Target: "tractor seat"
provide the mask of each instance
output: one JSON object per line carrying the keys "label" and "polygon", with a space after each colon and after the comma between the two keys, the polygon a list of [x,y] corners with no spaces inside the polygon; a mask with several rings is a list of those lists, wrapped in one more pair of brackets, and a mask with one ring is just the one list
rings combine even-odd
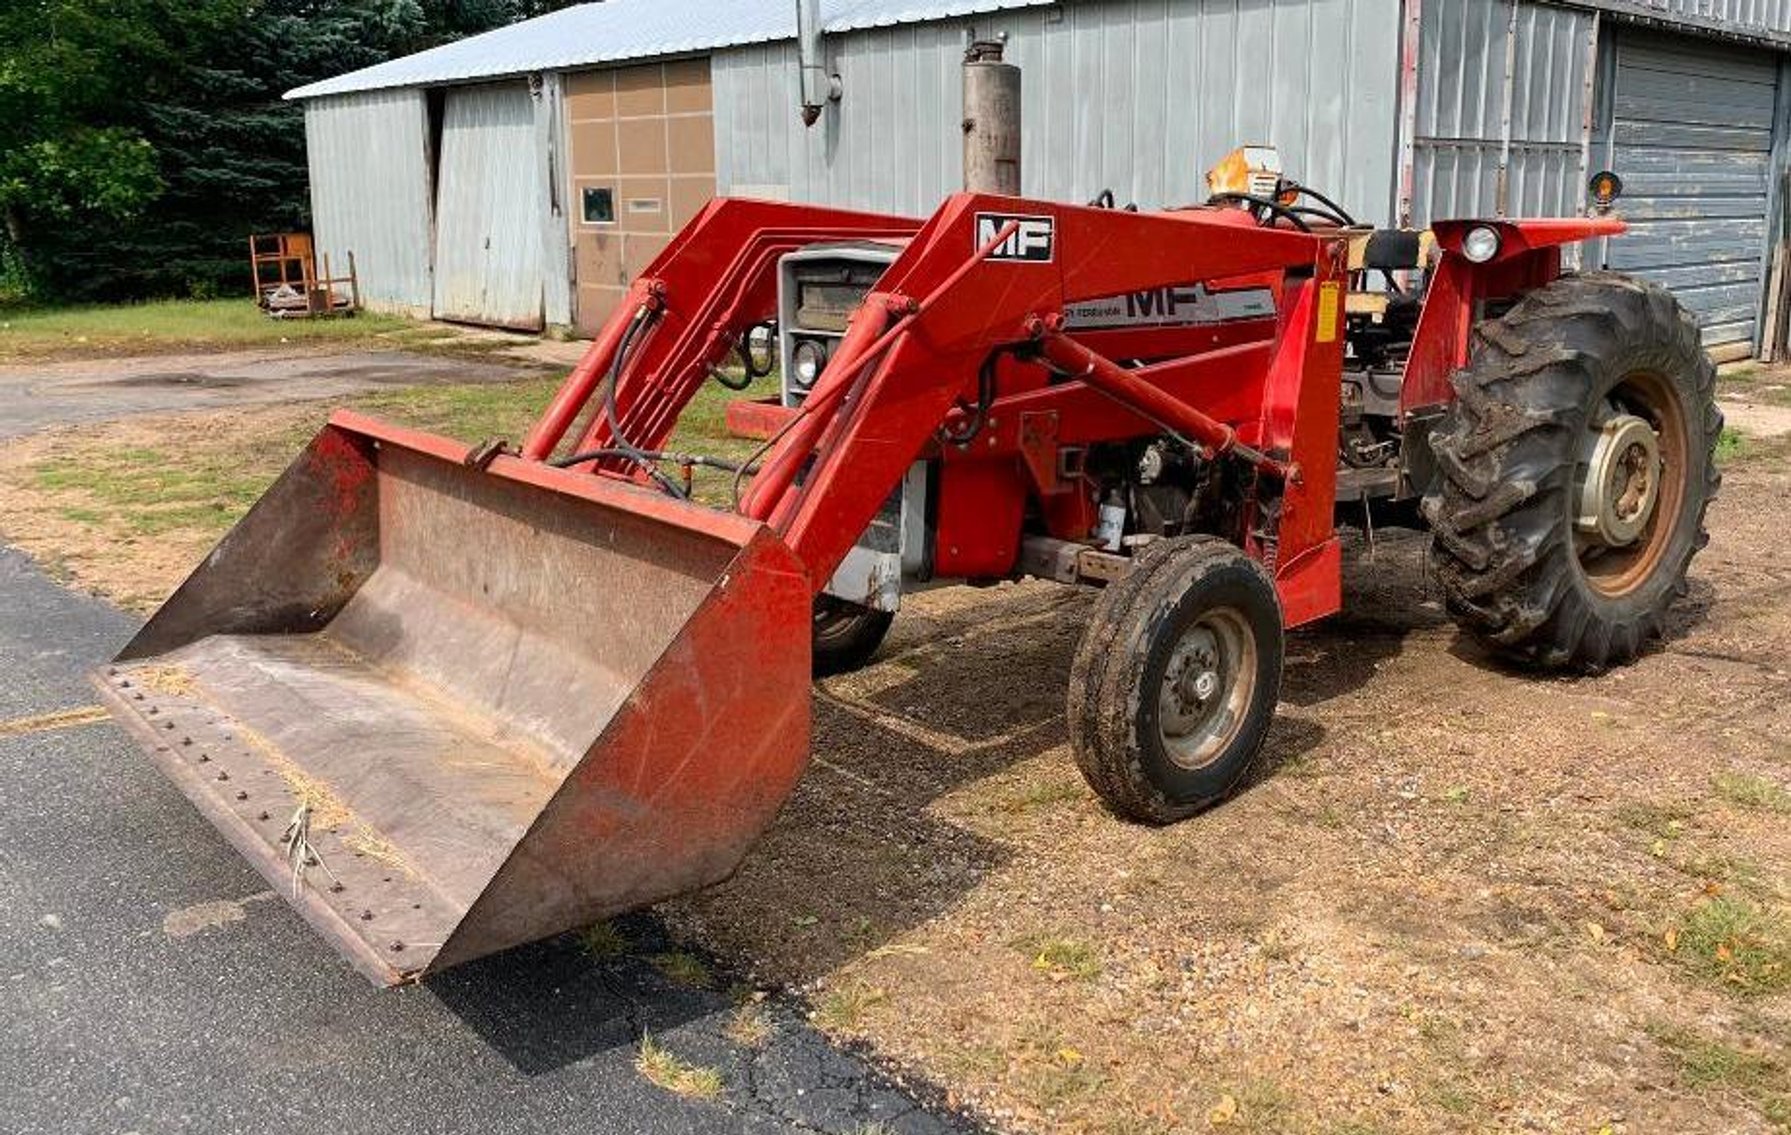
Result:
{"label": "tractor seat", "polygon": [[1418,269],[1422,266],[1424,241],[1420,232],[1408,229],[1377,229],[1368,236],[1362,251],[1362,267],[1373,270],[1397,271]]}

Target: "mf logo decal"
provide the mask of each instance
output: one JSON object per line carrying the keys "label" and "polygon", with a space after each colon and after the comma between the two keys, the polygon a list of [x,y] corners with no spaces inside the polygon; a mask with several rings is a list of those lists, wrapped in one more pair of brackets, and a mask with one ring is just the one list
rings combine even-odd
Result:
{"label": "mf logo decal", "polygon": [[979,249],[998,236],[1011,221],[1017,225],[1013,232],[987,255],[990,261],[1049,262],[1054,259],[1054,218],[1049,215],[1027,215],[996,213],[977,213],[975,219],[974,248]]}

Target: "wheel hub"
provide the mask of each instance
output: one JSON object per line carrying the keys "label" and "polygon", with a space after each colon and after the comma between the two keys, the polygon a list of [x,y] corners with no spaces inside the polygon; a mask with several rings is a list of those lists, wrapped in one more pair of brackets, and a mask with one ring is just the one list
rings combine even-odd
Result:
{"label": "wheel hub", "polygon": [[1254,680],[1254,642],[1241,616],[1227,609],[1217,609],[1189,628],[1173,650],[1165,669],[1158,700],[1158,728],[1170,759],[1184,768],[1201,768],[1218,756],[1248,704]]}
{"label": "wheel hub", "polygon": [[1625,547],[1635,542],[1645,529],[1658,504],[1663,468],[1659,437],[1648,421],[1632,414],[1618,414],[1606,420],[1596,434],[1590,434],[1581,456],[1586,468],[1575,527],[1608,547]]}

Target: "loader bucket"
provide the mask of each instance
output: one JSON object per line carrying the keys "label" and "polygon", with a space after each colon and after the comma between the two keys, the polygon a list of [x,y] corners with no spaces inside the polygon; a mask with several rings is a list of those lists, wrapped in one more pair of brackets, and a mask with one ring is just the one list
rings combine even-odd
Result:
{"label": "loader bucket", "polygon": [[790,792],[808,757],[810,594],[805,569],[765,526],[616,482],[501,456],[483,470],[463,463],[464,445],[340,412],[95,681],[112,709],[174,783],[322,934],[376,982],[398,983],[726,878]]}

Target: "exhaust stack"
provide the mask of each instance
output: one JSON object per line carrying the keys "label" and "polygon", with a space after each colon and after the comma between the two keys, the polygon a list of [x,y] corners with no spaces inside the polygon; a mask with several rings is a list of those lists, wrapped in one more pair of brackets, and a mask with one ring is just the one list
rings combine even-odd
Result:
{"label": "exhaust stack", "polygon": [[975,40],[966,51],[963,69],[963,172],[964,190],[1018,196],[1021,192],[1021,68],[1003,61],[1004,45],[1002,40]]}

